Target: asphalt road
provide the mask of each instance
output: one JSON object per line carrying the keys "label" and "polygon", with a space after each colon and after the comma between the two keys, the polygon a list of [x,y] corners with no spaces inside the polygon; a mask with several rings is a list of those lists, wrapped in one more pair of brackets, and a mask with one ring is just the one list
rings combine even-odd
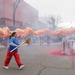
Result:
{"label": "asphalt road", "polygon": [[21,70],[20,71],[15,61],[14,57],[12,58],[10,63],[9,65],[9,69],[7,70],[3,68],[3,62],[6,54],[7,48],[1,47],[0,48],[0,75],[75,75],[75,58],[73,58],[70,56],[62,56],[54,55],[50,54],[50,51],[57,51],[59,48],[61,51],[62,47],[62,44],[58,43],[60,44],[56,44],[46,45],[47,44],[41,45],[34,45],[26,46],[28,45],[23,45],[19,48],[19,52],[21,59],[22,63],[25,64],[25,68]]}

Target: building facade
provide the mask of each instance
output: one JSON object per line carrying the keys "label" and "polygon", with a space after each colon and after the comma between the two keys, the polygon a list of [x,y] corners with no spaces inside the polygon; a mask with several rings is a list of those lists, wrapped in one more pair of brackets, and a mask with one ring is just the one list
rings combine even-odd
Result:
{"label": "building facade", "polygon": [[[12,27],[16,27],[14,28],[20,27],[18,28],[32,27],[38,23],[38,11],[27,3],[23,0],[0,0],[0,27],[2,27],[7,26],[11,28]],[[16,5],[16,9],[13,7]],[[19,1],[18,4],[16,4],[17,2],[18,1]],[[14,4],[15,2],[15,5]]]}

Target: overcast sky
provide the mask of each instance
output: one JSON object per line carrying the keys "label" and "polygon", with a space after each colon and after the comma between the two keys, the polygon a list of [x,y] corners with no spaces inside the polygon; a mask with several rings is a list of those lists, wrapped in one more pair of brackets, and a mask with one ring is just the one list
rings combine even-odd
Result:
{"label": "overcast sky", "polygon": [[39,14],[39,18],[41,16],[48,16],[52,14],[53,15],[57,15],[61,16],[61,17],[64,22],[75,22],[75,0],[25,0],[25,2],[26,2],[38,10]]}

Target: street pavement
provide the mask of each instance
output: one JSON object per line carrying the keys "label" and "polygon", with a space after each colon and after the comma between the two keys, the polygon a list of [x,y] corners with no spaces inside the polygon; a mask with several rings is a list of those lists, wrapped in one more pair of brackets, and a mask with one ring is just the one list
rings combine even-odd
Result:
{"label": "street pavement", "polygon": [[46,45],[47,44],[41,45],[33,45],[27,46],[29,45],[23,45],[20,47],[19,48],[19,52],[21,59],[22,63],[25,64],[25,68],[21,70],[20,71],[15,61],[14,57],[12,58],[10,63],[9,65],[9,69],[7,70],[3,68],[3,62],[6,54],[7,48],[3,47],[0,47],[0,75],[75,75],[75,58],[73,58],[70,56],[64,56],[54,55],[50,54],[50,51],[55,51],[59,49],[61,50],[62,48],[62,44],[58,43],[60,44],[56,44]]}

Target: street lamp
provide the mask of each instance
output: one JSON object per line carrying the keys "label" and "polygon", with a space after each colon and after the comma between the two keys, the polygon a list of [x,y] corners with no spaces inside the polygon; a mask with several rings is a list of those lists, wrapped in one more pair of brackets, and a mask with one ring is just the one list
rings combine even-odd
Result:
{"label": "street lamp", "polygon": [[13,9],[13,24],[15,27],[15,16],[16,10],[18,6],[18,4],[19,4],[21,0],[14,0]]}

